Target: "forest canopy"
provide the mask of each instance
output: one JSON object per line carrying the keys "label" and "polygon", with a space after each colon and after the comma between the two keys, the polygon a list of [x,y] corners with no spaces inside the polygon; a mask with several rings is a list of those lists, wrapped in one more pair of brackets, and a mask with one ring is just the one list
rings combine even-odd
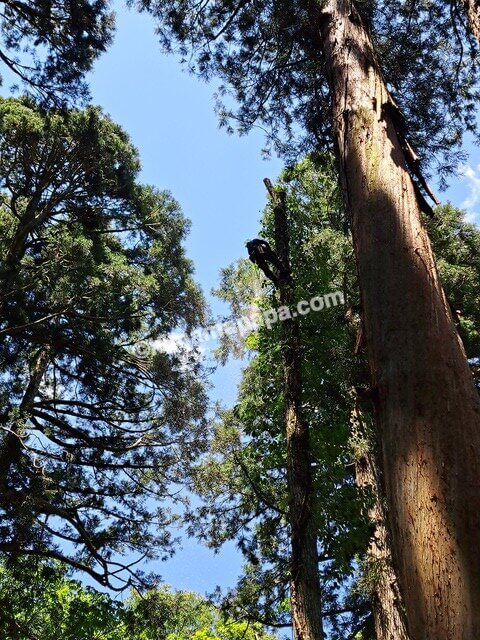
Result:
{"label": "forest canopy", "polygon": [[188,369],[182,355],[151,349],[144,354],[135,347],[164,339],[175,329],[189,330],[203,320],[203,301],[182,246],[188,225],[171,195],[138,183],[139,159],[126,134],[96,107],[81,111],[46,111],[28,99],[1,99],[0,104],[1,189],[0,238],[4,259],[0,269],[2,322],[0,326],[2,373],[0,381],[3,439],[0,451],[1,501],[0,549],[15,555],[30,554],[60,558],[105,584],[123,575],[119,554],[133,553],[132,560],[171,552],[171,484],[183,481],[188,465],[205,446],[204,400],[198,362],[191,353]]}
{"label": "forest canopy", "polygon": [[[290,634],[298,640],[468,640],[480,636],[480,491],[480,232],[453,203],[441,203],[427,181],[445,188],[480,137],[478,126],[480,11],[474,0],[204,0],[127,0],[127,7],[149,19],[165,54],[174,54],[191,74],[214,84],[218,122],[232,134],[263,130],[266,156],[275,152],[286,164],[274,182],[265,178],[265,205],[255,237],[241,237],[255,229],[244,199],[249,187],[241,170],[228,190],[208,149],[203,149],[197,177],[184,171],[198,137],[184,134],[185,120],[198,106],[161,81],[144,50],[135,72],[158,102],[155,122],[147,122],[143,93],[134,94],[123,55],[135,60],[132,40],[110,51],[121,75],[121,110],[107,102],[123,124],[134,104],[143,122],[131,128],[150,162],[169,172],[181,156],[179,194],[198,223],[201,213],[199,182],[209,197],[207,222],[186,246],[190,225],[174,195],[160,185],[144,183],[140,153],[125,129],[90,99],[89,82],[97,60],[113,43],[117,6],[106,0],[6,0],[0,3],[0,384],[0,634],[8,640],[272,640]],[[239,577],[206,596],[163,586],[160,565],[178,551],[185,536],[217,553],[234,545],[244,563]],[[229,317],[214,319],[185,247],[193,247],[201,266],[229,256],[214,293]],[[172,582],[216,580],[187,550],[184,572]],[[234,402],[223,401],[232,391],[220,368],[233,360],[239,384]],[[220,326],[239,330],[223,332],[211,363],[205,336]],[[165,123],[165,108],[179,98],[178,121]],[[142,135],[156,141],[152,157]],[[159,145],[156,131],[168,131]],[[213,203],[223,200],[221,216]]]}
{"label": "forest canopy", "polygon": [[70,102],[88,98],[88,89],[84,77],[100,54],[105,52],[112,40],[114,25],[114,15],[109,9],[109,0],[81,0],[65,2],[61,0],[7,0],[1,3],[0,18],[0,60],[10,77],[42,101],[58,103]]}
{"label": "forest canopy", "polygon": [[[165,51],[180,54],[189,70],[208,80],[217,76],[222,83],[218,95],[217,111],[221,122],[230,130],[247,134],[257,123],[266,129],[267,147],[274,149],[290,159],[308,151],[332,149],[333,141],[329,115],[331,92],[322,55],[323,48],[320,31],[322,3],[312,0],[300,6],[291,0],[232,2],[228,0],[210,0],[199,8],[197,2],[170,0],[132,0],[130,4],[152,14],[156,22],[161,45]],[[454,171],[462,154],[461,144],[465,130],[478,136],[476,109],[478,98],[478,40],[468,31],[463,8],[455,1],[426,2],[389,0],[379,2],[363,0],[352,4],[369,29],[387,86],[399,107],[410,141],[422,156],[422,166],[448,173]]]}

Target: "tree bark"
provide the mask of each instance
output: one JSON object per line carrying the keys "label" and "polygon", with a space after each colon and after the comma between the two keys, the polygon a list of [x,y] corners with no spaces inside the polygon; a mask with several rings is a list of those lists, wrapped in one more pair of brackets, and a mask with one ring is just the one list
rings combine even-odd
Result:
{"label": "tree bark", "polygon": [[376,400],[376,415],[394,565],[404,602],[409,636],[414,640],[470,640],[480,636],[480,559],[478,553],[480,520],[480,400],[436,270],[432,252],[406,162],[391,119],[382,106],[390,100],[367,34],[350,0],[329,0],[324,4],[312,4],[312,18],[317,20],[323,43],[323,50],[332,96],[332,121],[346,209],[351,218],[370,367]]}
{"label": "tree bark", "polygon": [[[289,514],[291,533],[291,579],[290,583],[292,619],[295,640],[320,640],[324,639],[322,616],[322,598],[318,566],[317,533],[314,520],[313,505],[313,490],[309,428],[301,414],[302,390],[302,380],[301,369],[302,363],[300,329],[298,319],[293,318],[282,322],[281,328],[282,336],[281,343],[284,377],[285,413],[285,424],[287,451],[287,475],[289,498]],[[274,191],[270,182],[266,180],[274,205],[275,223],[275,237],[276,253],[286,268],[290,273],[290,263],[288,219],[284,192]],[[281,305],[291,309],[294,301],[294,293],[291,280],[281,277],[278,286]]]}
{"label": "tree bark", "polygon": [[468,20],[468,25],[469,29],[480,43],[480,6],[478,0],[460,0],[461,3],[466,13]]}
{"label": "tree bark", "polygon": [[369,512],[369,518],[374,527],[374,532],[366,556],[367,569],[370,585],[370,590],[376,640],[410,640],[406,630],[405,613],[397,578],[394,571],[391,554],[391,542],[386,523],[385,511],[381,487],[381,481],[377,462],[375,442],[371,442],[371,437],[369,433],[357,401],[351,417],[351,427],[352,437],[367,446],[356,460],[356,480],[357,486],[371,493],[372,502]]}

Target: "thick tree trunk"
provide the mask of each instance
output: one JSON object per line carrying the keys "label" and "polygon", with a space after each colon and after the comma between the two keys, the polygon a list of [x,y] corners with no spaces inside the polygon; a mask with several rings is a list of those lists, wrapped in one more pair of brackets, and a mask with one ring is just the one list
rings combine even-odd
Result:
{"label": "thick tree trunk", "polygon": [[362,23],[350,0],[329,0],[311,17],[319,22],[332,95],[332,119],[346,207],[351,216],[368,351],[374,391],[393,558],[405,606],[409,636],[414,640],[472,640],[480,636],[480,559],[478,551],[480,536],[480,401],[436,271],[430,243],[421,216],[415,193],[392,121],[382,106],[390,99]]}
{"label": "thick tree trunk", "polygon": [[479,0],[460,0],[462,4],[467,15],[469,29],[480,43],[480,5]]}
{"label": "thick tree trunk", "polygon": [[[301,414],[302,381],[301,372],[302,357],[299,325],[297,319],[291,319],[282,323],[282,354],[284,374],[285,414],[285,424],[287,448],[287,473],[289,497],[289,510],[291,534],[291,608],[295,640],[320,640],[324,639],[322,617],[322,602],[318,563],[317,533],[313,517],[313,491],[309,429]],[[275,241],[277,254],[285,267],[290,271],[288,221],[284,193],[275,192],[271,189],[270,182],[266,181],[274,203],[275,223]],[[290,281],[281,277],[279,284],[280,304],[291,309],[293,305],[293,289]]]}
{"label": "thick tree trunk", "polygon": [[366,489],[371,494],[373,501],[369,511],[369,517],[374,527],[374,531],[366,557],[367,567],[371,581],[371,596],[376,640],[410,640],[406,630],[405,612],[397,579],[393,567],[391,553],[391,543],[387,527],[378,465],[376,458],[376,448],[374,442],[370,442],[371,438],[357,403],[351,418],[351,428],[353,439],[357,438],[362,442],[370,445],[356,461],[356,483],[362,489]]}

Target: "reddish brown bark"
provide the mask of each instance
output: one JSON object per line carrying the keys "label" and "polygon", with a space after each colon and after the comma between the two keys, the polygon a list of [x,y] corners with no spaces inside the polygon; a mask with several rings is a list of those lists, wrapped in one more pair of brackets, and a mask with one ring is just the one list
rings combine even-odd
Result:
{"label": "reddish brown bark", "polygon": [[409,634],[412,640],[471,640],[480,636],[480,559],[478,553],[480,527],[480,401],[438,277],[430,244],[403,154],[393,124],[381,106],[390,99],[372,50],[368,36],[350,0],[329,0],[311,16],[319,21],[332,96],[332,119],[346,207],[351,216],[371,375],[376,394],[376,410],[393,558],[405,606]]}
{"label": "reddish brown bark", "polygon": [[467,15],[469,29],[480,43],[480,5],[478,0],[460,0],[462,4]]}
{"label": "reddish brown bark", "polygon": [[366,556],[366,565],[372,605],[376,640],[410,640],[406,630],[405,613],[397,578],[394,571],[391,553],[391,542],[386,523],[385,511],[378,464],[376,458],[376,449],[374,440],[369,433],[357,401],[351,417],[352,438],[362,444],[362,450],[356,461],[356,482],[361,489],[367,491],[370,504],[369,518],[374,527],[374,532]]}
{"label": "reddish brown bark", "polygon": [[[311,465],[312,461],[309,434],[309,426],[303,418],[301,409],[302,391],[302,363],[300,330],[298,319],[293,318],[282,322],[282,354],[284,378],[285,408],[285,426],[287,450],[287,475],[289,498],[289,518],[291,543],[290,580],[292,622],[295,640],[320,640],[324,639],[322,617],[322,602],[318,563],[317,533],[314,520],[313,505],[313,487]],[[266,185],[270,192],[274,206],[275,220],[275,242],[277,254],[288,272],[290,269],[290,262],[288,220],[284,194],[273,190],[270,182],[266,180]],[[294,301],[294,292],[290,279],[280,278],[278,286],[281,306],[292,308]]]}

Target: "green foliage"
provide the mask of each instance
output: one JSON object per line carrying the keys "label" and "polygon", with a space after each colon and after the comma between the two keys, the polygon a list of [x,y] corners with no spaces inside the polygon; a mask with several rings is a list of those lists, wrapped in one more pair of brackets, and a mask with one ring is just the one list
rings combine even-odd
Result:
{"label": "green foliage", "polygon": [[449,204],[436,209],[436,217],[428,222],[428,229],[437,259],[437,265],[440,277],[450,304],[459,321],[459,330],[468,356],[471,360],[480,356],[480,230],[474,225],[465,222],[465,214]]}
{"label": "green foliage", "polygon": [[[0,100],[0,253],[0,336],[0,422],[2,429],[0,453],[0,551],[18,554],[33,552],[60,557],[105,583],[111,570],[120,570],[119,555],[129,552],[137,557],[171,553],[173,541],[167,527],[173,518],[166,504],[172,482],[185,482],[189,466],[206,444],[207,432],[203,416],[205,399],[199,379],[199,363],[194,353],[166,353],[163,349],[138,351],[139,345],[161,345],[173,330],[189,331],[203,319],[203,302],[182,246],[188,225],[171,195],[138,183],[139,159],[126,134],[96,107],[81,111],[45,111],[27,99]],[[37,380],[34,373],[42,357],[45,362]]]}
{"label": "green foliage", "polygon": [[[232,616],[248,615],[252,619],[288,626],[291,614],[285,604],[289,589],[289,563],[290,551],[284,422],[283,381],[280,348],[280,326],[261,327],[247,338],[244,347],[254,350],[240,386],[238,402],[234,409],[223,414],[217,429],[210,458],[198,468],[195,488],[205,501],[205,506],[191,516],[191,531],[215,548],[233,538],[246,559],[244,574],[237,586],[225,596],[223,603]],[[314,466],[315,508],[325,613],[339,609],[347,609],[343,616],[330,616],[332,638],[357,627],[365,617],[364,597],[348,590],[356,572],[355,556],[365,549],[370,534],[361,512],[361,501],[354,483],[349,437],[352,386],[365,367],[362,358],[358,364],[353,354],[355,330],[345,319],[346,307],[332,307],[300,318],[303,361],[303,416],[310,426],[312,462]],[[282,174],[280,185],[287,190],[292,269],[296,301],[308,299],[342,289],[355,305],[356,292],[351,243],[346,233],[331,158],[307,159]],[[259,289],[257,268],[243,261],[223,272],[219,296],[231,303],[234,317],[240,317],[253,303],[265,308],[278,307],[277,293],[269,283]],[[273,211],[266,207],[261,235],[271,242],[273,238]],[[220,355],[239,354],[240,344],[225,340]]]}
{"label": "green foliage", "polygon": [[50,0],[5,0],[0,15],[0,60],[29,91],[41,99],[61,103],[87,98],[88,92],[82,77],[91,69],[96,58],[105,51],[111,41],[114,23],[113,14],[108,10],[109,0],[78,0],[74,1]]}
{"label": "green foliage", "polygon": [[[365,407],[365,434],[351,434],[350,418],[354,403],[353,386],[368,386],[369,377],[364,354],[353,355],[359,322],[359,301],[350,235],[346,232],[336,186],[334,168],[329,158],[309,158],[282,173],[280,186],[287,189],[293,275],[297,300],[308,300],[316,295],[343,289],[349,309],[335,307],[300,318],[303,356],[303,415],[310,425],[312,458],[315,465],[315,509],[324,600],[323,604],[329,640],[349,638],[359,633],[372,638],[368,610],[379,567],[366,564],[364,558],[371,530],[364,518],[373,499],[369,490],[355,487],[353,467],[375,443],[371,417]],[[279,325],[270,328],[261,327],[243,340],[226,337],[218,350],[222,360],[248,352],[249,361],[242,378],[236,407],[221,414],[209,458],[197,469],[195,488],[206,504],[190,516],[191,532],[216,549],[228,540],[235,540],[245,559],[244,573],[236,587],[220,598],[230,615],[288,625],[291,617],[288,607],[289,569],[288,504],[286,486],[284,424]],[[470,358],[478,358],[479,271],[480,233],[464,221],[463,213],[449,206],[438,208],[434,219],[428,223],[441,276],[452,305],[461,311],[460,327]],[[239,319],[253,304],[264,309],[278,306],[277,295],[269,282],[259,283],[259,270],[245,260],[223,270],[218,295],[231,306],[233,318]],[[263,217],[262,237],[273,241],[273,212],[268,206]]]}
{"label": "green foliage", "polygon": [[24,559],[12,567],[4,564],[0,566],[0,600],[2,604],[0,616],[0,635],[7,640],[126,640],[126,628],[122,620],[122,604],[114,601],[106,594],[99,593],[88,587],[83,587],[79,582],[67,578],[61,564],[48,564]]}
{"label": "green foliage", "polygon": [[266,634],[261,625],[234,621],[224,617],[219,610],[203,598],[195,593],[178,591],[173,593],[166,586],[152,591],[142,596],[134,595],[128,603],[127,628],[132,636],[141,640],[272,640],[272,636]]}
{"label": "green foliage", "polygon": [[[288,155],[293,146],[302,152],[332,149],[330,108],[331,96],[322,56],[320,2],[315,0],[299,3],[292,0],[256,1],[208,0],[200,6],[193,0],[129,0],[131,4],[151,13],[157,22],[160,41],[165,50],[180,53],[190,69],[207,80],[216,75],[222,82],[218,107],[220,122],[230,128],[233,121],[242,134],[258,124],[267,130],[267,144]],[[410,0],[359,0],[354,3],[369,29],[386,82],[405,115],[410,139],[424,155],[426,166],[438,161],[443,170],[452,171],[457,167],[457,156],[464,130],[478,132],[475,109],[478,99],[478,42],[466,31],[462,3],[452,0],[443,0],[438,2]],[[231,95],[236,99],[238,108],[231,107]]]}
{"label": "green foliage", "polygon": [[24,85],[29,91],[42,99],[61,103],[87,98],[87,88],[82,78],[92,67],[94,61],[105,50],[111,41],[114,22],[113,15],[108,8],[109,0],[4,0],[0,17],[0,60]]}
{"label": "green foliage", "polygon": [[30,559],[24,559],[13,566],[0,565],[0,635],[5,640],[273,640],[272,636],[266,634],[261,625],[236,622],[225,618],[213,605],[195,593],[183,591],[172,591],[166,586],[151,590],[141,595],[136,591],[124,602],[112,599],[108,594],[100,593],[68,577],[63,566],[58,563],[47,563]]}

